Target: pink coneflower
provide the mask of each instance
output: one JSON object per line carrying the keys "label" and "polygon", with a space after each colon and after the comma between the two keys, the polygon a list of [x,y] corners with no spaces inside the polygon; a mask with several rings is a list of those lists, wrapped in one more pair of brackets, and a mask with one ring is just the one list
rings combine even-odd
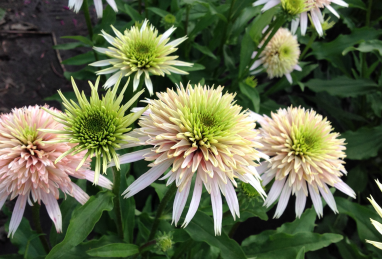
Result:
{"label": "pink coneflower", "polygon": [[334,198],[328,187],[332,186],[355,199],[355,192],[339,178],[347,173],[344,167],[345,149],[345,139],[339,139],[339,133],[333,133],[330,122],[314,111],[291,107],[287,109],[279,109],[276,113],[272,113],[271,118],[253,113],[253,117],[261,124],[261,142],[264,146],[260,150],[271,157],[269,162],[263,162],[258,171],[261,175],[264,186],[275,179],[264,205],[269,206],[279,198],[278,205],[274,217],[279,218],[284,212],[291,194],[296,194],[296,216],[300,217],[305,207],[306,199],[309,193],[318,216],[323,216],[323,208],[320,193],[334,213],[338,213]]}
{"label": "pink coneflower", "polygon": [[221,235],[222,213],[222,201],[221,192],[225,196],[230,210],[234,218],[239,215],[239,206],[234,187],[238,186],[235,178],[252,185],[262,196],[266,195],[260,184],[260,178],[255,168],[255,160],[259,161],[260,157],[268,158],[256,149],[262,146],[258,143],[258,132],[255,128],[256,124],[247,111],[242,111],[241,107],[235,104],[234,94],[223,93],[223,86],[215,89],[200,85],[193,88],[190,84],[185,89],[182,84],[176,91],[167,88],[167,92],[157,93],[158,100],[149,100],[149,109],[142,116],[139,123],[141,127],[132,132],[131,136],[140,138],[141,144],[152,147],[121,156],[120,163],[129,163],[143,159],[153,161],[150,165],[151,169],[140,177],[124,191],[125,198],[131,197],[148,186],[161,176],[168,168],[173,167],[162,179],[167,179],[167,186],[175,181],[178,188],[173,207],[173,222],[177,225],[186,203],[193,177],[195,176],[195,186],[188,213],[182,226],[186,227],[197,211],[201,197],[203,184],[211,196],[215,233]]}
{"label": "pink coneflower", "polygon": [[[62,218],[57,200],[59,197],[59,189],[73,197],[82,204],[86,203],[89,197],[83,190],[71,181],[70,176],[91,181],[94,179],[94,171],[88,170],[90,159],[88,159],[82,168],[76,171],[76,167],[83,158],[86,151],[73,155],[69,155],[55,164],[54,161],[61,155],[70,149],[72,145],[65,143],[48,143],[56,141],[58,135],[39,131],[39,129],[62,129],[63,125],[55,121],[51,115],[36,105],[13,110],[12,113],[1,115],[0,120],[0,210],[8,196],[12,199],[18,197],[11,218],[8,237],[15,233],[21,221],[25,208],[26,202],[33,206],[32,201],[45,204],[49,215],[55,225],[57,232],[61,232],[62,224]],[[99,182],[100,186],[111,189],[112,183],[103,176]]]}

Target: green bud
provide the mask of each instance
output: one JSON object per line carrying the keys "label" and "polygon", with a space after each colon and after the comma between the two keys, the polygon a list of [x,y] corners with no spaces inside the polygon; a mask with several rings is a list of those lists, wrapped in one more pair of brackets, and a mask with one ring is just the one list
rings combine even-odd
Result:
{"label": "green bud", "polygon": [[250,76],[246,78],[245,83],[253,88],[254,88],[258,85],[258,81],[254,76]]}

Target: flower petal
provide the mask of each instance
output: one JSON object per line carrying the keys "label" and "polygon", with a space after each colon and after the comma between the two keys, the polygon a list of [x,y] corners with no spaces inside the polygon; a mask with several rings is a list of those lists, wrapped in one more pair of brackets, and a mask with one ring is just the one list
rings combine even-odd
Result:
{"label": "flower petal", "polygon": [[49,216],[52,220],[55,226],[57,233],[61,233],[62,231],[62,217],[60,209],[57,201],[53,194],[51,193],[48,194],[42,191],[41,194],[41,198],[44,203],[47,210]]}
{"label": "flower petal", "polygon": [[28,195],[19,195],[18,197],[12,213],[11,221],[10,221],[8,237],[12,236],[12,238],[18,227],[22,219],[26,204],[27,198]]}

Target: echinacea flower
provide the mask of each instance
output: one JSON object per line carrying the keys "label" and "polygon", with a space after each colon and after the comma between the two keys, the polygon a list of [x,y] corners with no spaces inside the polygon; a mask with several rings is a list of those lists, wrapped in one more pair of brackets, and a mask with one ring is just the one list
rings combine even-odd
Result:
{"label": "echinacea flower", "polygon": [[140,91],[130,100],[126,104],[122,105],[123,95],[127,87],[128,81],[118,96],[116,95],[120,80],[120,78],[116,84],[113,90],[108,90],[101,100],[98,93],[98,87],[100,78],[98,76],[95,86],[89,81],[91,89],[91,96],[89,102],[83,91],[81,95],[72,77],[72,84],[78,102],[78,106],[75,102],[67,100],[60,90],[58,92],[66,109],[66,113],[58,113],[45,109],[54,116],[58,121],[66,126],[62,130],[46,129],[42,131],[60,134],[63,136],[56,142],[67,142],[77,144],[65,152],[56,159],[56,163],[69,154],[73,155],[86,150],[87,151],[77,168],[78,170],[89,156],[96,156],[94,184],[97,184],[101,169],[101,163],[103,173],[105,173],[107,168],[107,163],[113,160],[118,170],[120,169],[119,159],[115,150],[135,139],[125,134],[132,129],[128,127],[140,116],[144,109],[137,113],[124,114],[127,110],[139,97],[145,90]]}
{"label": "echinacea flower", "polygon": [[[299,23],[301,28],[301,34],[305,35],[307,29],[308,19],[308,12],[310,12],[313,24],[316,29],[317,33],[321,36],[323,36],[323,32],[322,28],[321,23],[325,23],[320,9],[326,8],[336,16],[339,18],[339,14],[335,10],[330,4],[333,3],[344,7],[348,7],[348,5],[345,1],[341,0],[257,0],[253,5],[255,6],[265,4],[262,10],[263,12],[281,3],[284,10],[287,5],[291,10],[295,10],[298,12],[289,12],[290,14],[299,16],[292,20],[292,31],[294,34],[297,30]],[[305,9],[301,7],[305,5]]]}
{"label": "echinacea flower", "polygon": [[[291,34],[289,30],[284,28],[280,28],[268,43],[265,48],[261,53],[258,60],[256,60],[250,68],[250,71],[254,70],[261,65],[265,68],[269,78],[271,79],[275,77],[281,77],[285,75],[288,81],[292,84],[292,78],[290,74],[293,70],[301,71],[301,68],[298,64],[300,53],[299,45],[296,36]],[[252,55],[252,58],[255,58],[257,54],[256,50]],[[257,72],[255,70],[252,74]]]}
{"label": "echinacea flower", "polygon": [[[55,164],[54,161],[62,154],[71,148],[72,145],[67,143],[49,143],[55,140],[60,136],[55,134],[42,132],[38,129],[62,129],[63,125],[55,121],[49,113],[43,110],[38,106],[31,106],[22,108],[14,109],[10,114],[2,114],[0,118],[0,209],[1,209],[9,195],[11,200],[18,197],[11,218],[8,237],[14,235],[22,219],[27,200],[32,207],[32,201],[45,204],[48,214],[53,221],[58,233],[62,231],[62,218],[59,206],[57,200],[59,197],[59,190],[73,197],[81,204],[85,204],[89,197],[81,188],[72,182],[69,176],[81,179],[93,180],[94,176],[94,172],[88,169],[91,159],[87,159],[77,172],[75,169],[83,158],[84,152],[79,153],[75,155],[69,155]],[[107,178],[101,177],[99,183],[100,187],[101,186],[111,190],[112,184]],[[45,109],[53,111],[55,110],[45,105]]]}
{"label": "echinacea flower", "polygon": [[268,207],[279,198],[278,204],[274,217],[279,218],[284,212],[291,194],[296,196],[296,216],[300,217],[305,207],[306,199],[309,193],[316,212],[319,217],[323,216],[322,196],[333,211],[338,213],[334,198],[327,185],[332,186],[353,198],[356,196],[354,191],[339,178],[347,173],[344,167],[345,149],[345,139],[340,139],[338,133],[333,133],[330,122],[312,110],[290,107],[286,109],[280,109],[269,117],[252,113],[253,117],[260,123],[261,141],[263,147],[259,150],[270,157],[270,161],[263,162],[258,171],[261,175],[264,186],[274,179],[272,186],[264,205]]}
{"label": "echinacea flower", "polygon": [[[376,202],[372,196],[371,195],[368,199],[381,218],[382,216],[382,208]],[[382,224],[377,221],[370,218],[371,222],[380,234],[382,234]],[[380,249],[382,249],[382,243],[374,241],[366,240],[366,242],[371,244]],[[382,191],[382,185],[377,179],[376,182],[380,190]]]}
{"label": "echinacea flower", "polygon": [[112,58],[95,62],[90,64],[91,66],[100,67],[111,65],[113,66],[99,71],[98,70],[97,75],[115,73],[106,82],[104,86],[106,88],[113,86],[120,76],[129,76],[135,73],[133,85],[134,92],[138,87],[141,76],[144,72],[145,84],[151,96],[153,93],[153,86],[150,78],[150,74],[157,75],[161,75],[174,73],[179,74],[189,74],[173,66],[192,66],[193,64],[175,60],[179,57],[177,56],[168,56],[176,51],[178,45],[187,39],[187,36],[169,42],[169,36],[177,29],[173,26],[162,35],[158,36],[158,32],[146,19],[140,27],[136,25],[127,30],[123,34],[111,26],[117,37],[114,38],[102,30],[102,36],[113,46],[107,48],[93,47],[98,52],[104,54]]}
{"label": "echinacea flower", "polygon": [[167,186],[175,181],[178,188],[173,207],[173,222],[177,225],[186,203],[193,177],[195,178],[195,186],[189,210],[182,226],[186,227],[197,211],[201,197],[203,184],[211,195],[215,234],[221,235],[222,213],[222,201],[221,192],[225,196],[230,210],[234,218],[239,215],[239,206],[236,194],[233,186],[237,186],[235,178],[250,184],[264,197],[265,193],[260,184],[255,161],[267,157],[256,149],[262,146],[258,142],[258,132],[255,128],[256,124],[247,111],[242,111],[241,107],[235,104],[234,94],[223,93],[223,86],[215,89],[200,85],[193,87],[189,84],[185,89],[181,83],[179,88],[175,91],[169,89],[165,92],[157,93],[158,100],[149,100],[149,109],[144,113],[139,122],[140,127],[132,132],[130,136],[140,138],[141,142],[136,145],[147,145],[152,147],[121,156],[120,163],[129,163],[144,159],[153,162],[148,166],[153,167],[130,185],[124,192],[125,198],[129,198],[148,186],[160,177],[168,168],[173,167],[162,179],[167,179]]}
{"label": "echinacea flower", "polygon": [[[81,8],[82,4],[83,4],[83,0],[69,0],[68,7],[77,13],[78,13]],[[94,0],[94,3],[97,15],[98,18],[102,18],[103,14],[103,7],[102,0]],[[115,12],[118,12],[118,10],[115,0],[106,0],[107,2],[112,8]]]}

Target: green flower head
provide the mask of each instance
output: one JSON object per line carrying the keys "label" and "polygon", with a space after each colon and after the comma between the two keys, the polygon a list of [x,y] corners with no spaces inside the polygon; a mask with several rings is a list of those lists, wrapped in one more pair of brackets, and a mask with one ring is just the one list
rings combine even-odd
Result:
{"label": "green flower head", "polygon": [[295,16],[303,12],[304,12],[308,11],[311,7],[310,1],[304,0],[281,0],[281,4],[283,9],[286,13],[290,15]]}
{"label": "green flower head", "polygon": [[105,96],[99,97],[98,88],[100,78],[98,78],[94,86],[90,81],[91,95],[89,102],[84,92],[80,93],[73,79],[72,83],[78,104],[72,100],[68,101],[59,89],[58,92],[63,101],[65,109],[65,113],[56,113],[47,109],[43,109],[53,115],[57,121],[65,125],[64,130],[40,130],[63,135],[57,142],[66,142],[76,144],[73,147],[56,159],[55,164],[68,154],[74,155],[85,150],[88,151],[78,166],[77,170],[81,167],[88,157],[96,156],[95,175],[94,183],[97,184],[101,169],[101,163],[103,173],[105,173],[107,168],[107,164],[113,159],[116,166],[119,170],[119,159],[115,150],[121,148],[121,145],[127,144],[137,139],[124,135],[132,129],[128,127],[147,109],[143,109],[139,112],[126,115],[124,114],[132,104],[137,100],[144,90],[140,91],[126,104],[122,105],[123,95],[128,85],[128,81],[117,97],[117,91],[121,78],[117,82],[114,88],[106,92]]}

